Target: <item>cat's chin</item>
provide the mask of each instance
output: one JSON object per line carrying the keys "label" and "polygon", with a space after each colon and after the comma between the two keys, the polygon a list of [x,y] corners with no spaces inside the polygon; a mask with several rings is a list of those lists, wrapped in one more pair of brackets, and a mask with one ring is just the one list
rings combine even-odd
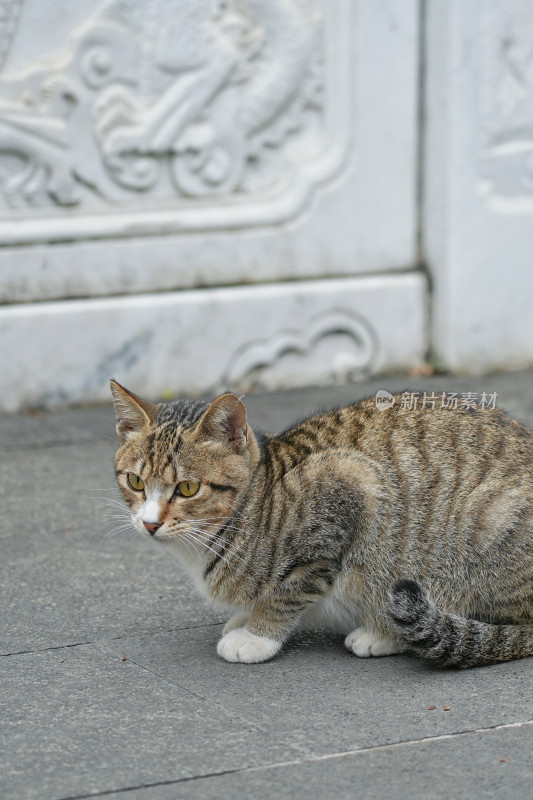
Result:
{"label": "cat's chin", "polygon": [[179,533],[170,533],[166,534],[162,533],[161,538],[154,537],[158,543],[166,544],[172,546],[183,559],[187,562],[196,563],[200,561],[200,556],[203,555],[202,551],[197,548],[193,548],[184,535]]}

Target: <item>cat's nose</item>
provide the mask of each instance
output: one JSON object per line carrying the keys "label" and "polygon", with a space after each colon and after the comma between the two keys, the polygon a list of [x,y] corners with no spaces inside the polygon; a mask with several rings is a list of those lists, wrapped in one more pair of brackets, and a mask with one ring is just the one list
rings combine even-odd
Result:
{"label": "cat's nose", "polygon": [[161,528],[161,523],[159,522],[151,523],[144,521],[143,522],[144,526],[152,536],[160,526]]}

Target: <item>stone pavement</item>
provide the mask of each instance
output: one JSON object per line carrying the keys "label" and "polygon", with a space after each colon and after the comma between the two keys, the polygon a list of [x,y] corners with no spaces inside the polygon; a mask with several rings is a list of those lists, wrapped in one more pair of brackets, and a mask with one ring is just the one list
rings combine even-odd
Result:
{"label": "stone pavement", "polygon": [[[273,662],[257,665],[228,664],[217,657],[215,648],[224,616],[201,600],[168,551],[134,533],[126,537],[106,535],[104,497],[113,496],[114,419],[110,406],[0,419],[2,525],[0,579],[2,619],[0,649],[0,799],[5,800],[60,800],[103,797],[119,800],[174,800],[178,798],[353,798],[523,798],[531,796],[533,781],[533,659],[462,672],[438,672],[409,656],[362,660],[345,652],[341,636],[301,632]],[[439,391],[498,392],[498,405],[533,427],[533,372],[478,378],[386,378],[348,387],[313,389],[247,398],[251,424],[274,432],[316,408],[348,403],[382,388],[393,391],[414,388]]]}

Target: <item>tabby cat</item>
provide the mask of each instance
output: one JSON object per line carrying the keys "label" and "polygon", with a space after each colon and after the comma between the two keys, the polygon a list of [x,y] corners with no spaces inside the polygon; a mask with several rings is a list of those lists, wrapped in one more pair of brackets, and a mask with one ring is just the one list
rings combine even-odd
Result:
{"label": "tabby cat", "polygon": [[262,662],[275,656],[298,623],[312,628],[325,623],[344,630],[346,648],[361,658],[410,651],[441,666],[471,667],[533,655],[533,433],[498,410],[428,408],[408,411],[399,401],[386,411],[376,409],[375,398],[314,416],[278,435],[255,436],[248,424],[245,406],[235,394],[224,393],[211,403],[184,401],[152,405],[111,381],[121,444],[115,457],[117,480],[138,531],[176,548],[202,592],[236,612],[225,627],[217,649],[220,656],[232,662]]}

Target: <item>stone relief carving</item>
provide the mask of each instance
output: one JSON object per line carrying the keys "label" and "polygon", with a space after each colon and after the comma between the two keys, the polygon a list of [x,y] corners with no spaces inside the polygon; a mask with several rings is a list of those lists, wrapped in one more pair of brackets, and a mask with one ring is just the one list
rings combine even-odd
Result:
{"label": "stone relief carving", "polygon": [[491,193],[504,198],[533,198],[533,6],[529,0],[507,0],[503,2],[488,4],[483,9],[480,34],[481,50],[481,149],[482,171]]}
{"label": "stone relief carving", "polygon": [[377,356],[378,336],[367,320],[345,309],[334,309],[312,317],[303,328],[281,330],[268,339],[252,340],[239,349],[232,357],[218,385],[219,389],[230,387],[244,392],[261,388],[278,389],[321,383],[341,383],[351,380],[361,379],[373,372]]}
{"label": "stone relief carving", "polygon": [[[28,216],[29,208],[54,216],[63,207],[92,210],[140,208],[157,209],[192,209],[192,228],[199,224],[196,208],[240,207],[233,224],[251,224],[268,219],[269,201],[284,195],[292,196],[285,205],[299,209],[312,186],[338,167],[330,151],[336,152],[339,137],[334,131],[324,92],[327,26],[344,24],[337,0],[327,4],[318,0],[104,0],[90,17],[71,32],[66,51],[37,59],[22,73],[0,72],[0,215],[8,218]],[[14,34],[19,0],[0,0],[0,65]],[[250,215],[250,199],[264,206]],[[330,66],[335,67],[335,56],[330,54]]]}
{"label": "stone relief carving", "polygon": [[0,0],[0,68],[2,67],[6,56],[9,49],[21,6],[23,0]]}

